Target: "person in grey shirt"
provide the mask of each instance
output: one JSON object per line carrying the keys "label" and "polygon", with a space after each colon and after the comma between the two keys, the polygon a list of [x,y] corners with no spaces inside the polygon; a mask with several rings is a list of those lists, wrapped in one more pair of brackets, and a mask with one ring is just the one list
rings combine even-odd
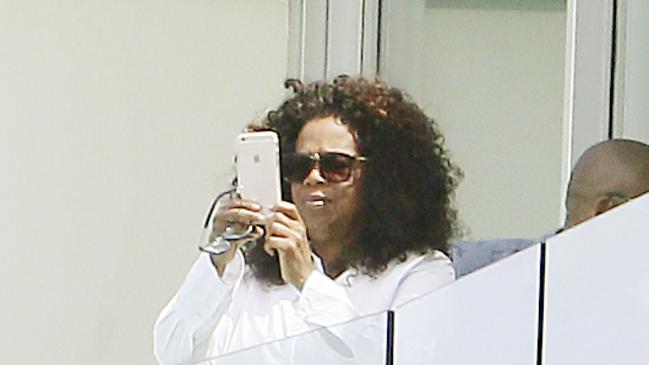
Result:
{"label": "person in grey shirt", "polygon": [[530,239],[521,238],[517,239],[500,239],[476,241],[460,241],[452,242],[450,246],[450,255],[457,278],[472,272],[510,255],[533,245],[540,241],[536,239]]}
{"label": "person in grey shirt", "polygon": [[453,241],[450,246],[450,253],[457,277],[460,277],[549,238],[555,234],[587,220],[649,191],[649,145],[641,142],[625,139],[611,139],[594,145],[581,155],[572,171],[565,202],[567,210],[566,220],[563,228],[538,238],[500,239],[476,241]]}

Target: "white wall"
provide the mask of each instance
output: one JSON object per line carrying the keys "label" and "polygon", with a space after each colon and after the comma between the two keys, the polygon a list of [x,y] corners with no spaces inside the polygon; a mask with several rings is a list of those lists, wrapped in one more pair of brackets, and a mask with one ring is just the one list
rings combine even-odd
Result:
{"label": "white wall", "polygon": [[454,6],[419,0],[417,4],[392,2],[385,14],[387,25],[387,38],[382,56],[384,60],[383,71],[389,81],[408,90],[440,125],[455,161],[467,174],[458,191],[458,206],[461,218],[469,229],[468,238],[517,237],[537,237],[558,227],[560,223],[562,154],[564,139],[562,123],[565,20],[565,11],[549,2],[547,6],[530,6],[504,1],[482,8],[473,1],[454,2]]}
{"label": "white wall", "polygon": [[3,253],[0,259],[1,312],[0,355],[3,364],[153,364],[151,329],[158,312],[177,288],[196,254],[196,242],[208,202],[230,177],[231,141],[242,125],[284,97],[282,82],[286,73],[287,4],[280,0],[238,1],[234,0],[38,1],[5,0],[0,3],[0,188],[0,243]]}

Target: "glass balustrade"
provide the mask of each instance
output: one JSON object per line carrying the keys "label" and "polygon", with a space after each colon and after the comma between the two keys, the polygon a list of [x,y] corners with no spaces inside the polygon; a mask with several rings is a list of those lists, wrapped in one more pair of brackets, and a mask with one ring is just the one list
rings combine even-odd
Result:
{"label": "glass balustrade", "polygon": [[274,364],[343,365],[382,364],[386,363],[388,324],[388,312],[381,312],[376,314],[362,317],[349,322],[325,328],[319,328],[303,334],[251,347],[225,355],[207,359],[194,363],[198,365],[249,364]]}

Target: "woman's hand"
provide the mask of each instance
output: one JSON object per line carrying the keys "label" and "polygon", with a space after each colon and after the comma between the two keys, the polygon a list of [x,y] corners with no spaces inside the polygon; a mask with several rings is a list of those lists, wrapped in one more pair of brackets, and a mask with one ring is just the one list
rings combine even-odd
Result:
{"label": "woman's hand", "polygon": [[[263,223],[265,218],[261,213],[261,206],[254,202],[246,200],[235,198],[219,206],[214,216],[210,238],[210,242],[219,236],[224,234],[227,229],[236,232],[241,232],[245,231],[249,224],[258,225]],[[212,261],[216,268],[219,275],[223,275],[226,266],[234,258],[236,251],[245,243],[251,240],[255,240],[262,235],[263,231],[260,227],[255,227],[254,231],[249,235],[242,239],[229,242],[233,245],[227,252],[221,255],[212,255]]]}
{"label": "woman's hand", "polygon": [[307,236],[306,227],[295,205],[288,202],[283,201],[271,209],[274,213],[268,219],[266,223],[266,234],[264,248],[268,254],[273,255],[278,254],[282,278],[289,283],[301,290],[306,280],[314,269],[312,258],[312,252],[310,248]]}

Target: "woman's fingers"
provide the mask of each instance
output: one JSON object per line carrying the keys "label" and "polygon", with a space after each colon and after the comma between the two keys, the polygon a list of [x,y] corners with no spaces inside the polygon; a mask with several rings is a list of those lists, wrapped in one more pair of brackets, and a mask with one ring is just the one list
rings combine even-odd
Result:
{"label": "woman's fingers", "polygon": [[285,237],[291,237],[305,241],[306,241],[306,228],[302,222],[294,220],[282,213],[274,213],[266,222],[268,236],[275,234]]}
{"label": "woman's fingers", "polygon": [[297,234],[290,229],[286,224],[277,221],[267,222],[266,229],[266,237],[272,237],[293,238],[297,238]]}
{"label": "woman's fingers", "polygon": [[263,208],[257,203],[249,200],[241,199],[234,199],[229,201],[223,206],[230,208],[244,208],[251,211],[259,211]]}
{"label": "woman's fingers", "polygon": [[299,289],[301,289],[306,279],[313,270],[313,263],[311,257],[311,250],[309,246],[305,225],[301,218],[297,209],[293,204],[286,202],[282,202],[271,209],[273,213],[268,219],[266,223],[266,236],[264,244],[265,251],[271,255],[278,254],[282,278]]}
{"label": "woman's fingers", "polygon": [[288,238],[275,236],[264,241],[264,248],[266,252],[270,253],[274,256],[275,252],[280,251],[285,252],[294,251],[295,245],[293,241]]}
{"label": "woman's fingers", "polygon": [[245,200],[235,199],[222,206],[222,211],[229,219],[231,222],[250,223],[252,219],[256,220],[252,223],[259,223],[265,218],[261,213],[262,206],[254,202]]}
{"label": "woman's fingers", "polygon": [[314,266],[311,257],[311,253],[310,249],[297,246],[295,239],[273,236],[265,240],[264,249],[268,252],[276,252],[279,259],[280,269],[283,280],[301,290],[305,282],[314,269]]}
{"label": "woman's fingers", "polygon": [[227,210],[223,212],[223,217],[225,218],[226,222],[230,222],[246,224],[260,224],[264,221],[265,217],[261,213],[253,211],[248,210],[243,208],[233,208]]}
{"label": "woman's fingers", "polygon": [[301,217],[297,208],[293,203],[282,201],[270,209],[271,211],[283,214],[292,220],[303,222]]}
{"label": "woman's fingers", "polygon": [[297,246],[298,235],[294,232],[285,224],[272,219],[269,219],[266,225],[266,233],[264,245],[265,251],[273,257],[275,253],[275,250],[280,250],[285,251],[290,250],[293,246]]}
{"label": "woman's fingers", "polygon": [[221,235],[228,226],[237,230],[245,230],[249,224],[262,224],[265,219],[264,215],[261,212],[261,206],[254,202],[239,199],[235,199],[220,206],[217,210],[212,221],[214,234]]}

